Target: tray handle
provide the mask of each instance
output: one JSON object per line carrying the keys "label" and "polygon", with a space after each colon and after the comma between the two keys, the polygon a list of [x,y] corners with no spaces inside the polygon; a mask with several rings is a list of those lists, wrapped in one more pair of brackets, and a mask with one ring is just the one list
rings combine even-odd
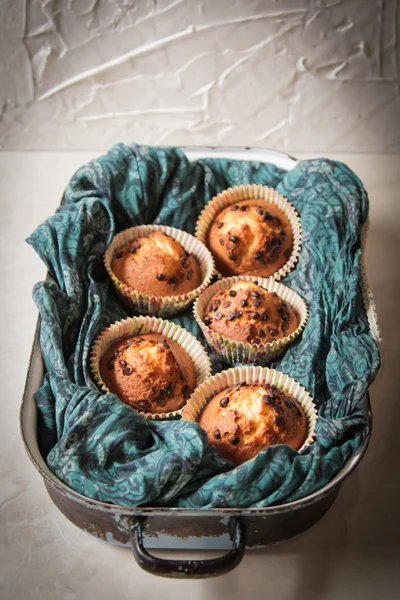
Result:
{"label": "tray handle", "polygon": [[144,548],[143,539],[143,529],[146,521],[146,517],[136,517],[133,522],[130,529],[132,552],[137,563],[143,570],[154,575],[172,578],[205,578],[212,577],[224,574],[234,569],[241,561],[245,552],[246,542],[246,533],[245,526],[239,518],[235,517],[231,517],[228,523],[228,531],[231,532],[232,548],[226,554],[221,557],[203,560],[180,560],[159,558],[152,555]]}

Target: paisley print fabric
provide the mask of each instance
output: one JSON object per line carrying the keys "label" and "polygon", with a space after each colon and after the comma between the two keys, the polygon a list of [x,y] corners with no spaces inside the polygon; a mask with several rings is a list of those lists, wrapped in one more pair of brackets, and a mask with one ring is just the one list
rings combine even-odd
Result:
{"label": "paisley print fabric", "polygon": [[[368,326],[360,288],[360,230],[368,215],[368,199],[360,180],[343,164],[323,159],[302,161],[291,172],[285,172],[272,165],[255,162],[210,159],[189,162],[180,149],[117,144],[105,155],[78,169],[65,191],[61,207],[28,240],[45,262],[51,278],[36,285],[33,294],[41,315],[40,338],[46,370],[45,381],[36,395],[39,418],[39,443],[51,471],[71,488],[88,497],[121,505],[162,505],[192,507],[259,507],[296,500],[313,492],[330,480],[343,466],[367,434],[366,421],[359,405],[379,368],[379,352]],[[107,324],[130,315],[117,299],[102,262],[102,255],[116,232],[137,224],[162,223],[193,232],[199,212],[214,195],[227,187],[247,183],[270,185],[286,196],[299,212],[303,230],[301,257],[294,271],[283,280],[310,304],[310,320],[304,332],[273,365],[301,383],[312,394],[319,411],[315,443],[301,455],[285,445],[272,446],[236,469],[220,457],[198,425],[181,421],[151,422],[141,417],[111,394],[102,395],[93,382],[87,363],[92,342]],[[173,320],[202,339],[190,310]],[[212,357],[214,373],[226,367]]]}

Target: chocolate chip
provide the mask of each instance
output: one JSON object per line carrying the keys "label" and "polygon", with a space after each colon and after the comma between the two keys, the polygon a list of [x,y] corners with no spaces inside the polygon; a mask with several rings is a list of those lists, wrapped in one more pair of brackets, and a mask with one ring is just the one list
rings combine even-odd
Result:
{"label": "chocolate chip", "polygon": [[257,261],[261,260],[263,257],[263,253],[261,252],[257,252],[256,254],[255,252],[254,259]]}
{"label": "chocolate chip", "polygon": [[275,424],[279,426],[282,426],[284,424],[284,420],[282,416],[277,416],[275,419]]}
{"label": "chocolate chip", "polygon": [[301,417],[303,416],[302,412],[298,409],[297,410],[297,414],[300,418]]}
{"label": "chocolate chip", "polygon": [[123,369],[123,374],[126,375],[130,375],[132,372],[132,368],[129,366],[128,366]]}
{"label": "chocolate chip", "polygon": [[267,335],[265,333],[261,328],[257,333],[258,337],[263,338]]}
{"label": "chocolate chip", "polygon": [[265,221],[268,221],[273,219],[272,215],[267,211],[265,211],[264,218]]}
{"label": "chocolate chip", "polygon": [[271,245],[274,246],[276,246],[280,244],[281,242],[279,238],[273,238],[271,241]]}
{"label": "chocolate chip", "polygon": [[271,384],[267,383],[266,382],[263,386],[264,388],[268,390],[271,389]]}
{"label": "chocolate chip", "polygon": [[220,238],[219,241],[220,245],[223,246],[225,245],[224,239],[222,238]]}
{"label": "chocolate chip", "polygon": [[114,370],[114,362],[111,358],[110,360],[108,360],[107,364],[107,368],[110,370]]}
{"label": "chocolate chip", "polygon": [[283,321],[282,325],[281,327],[283,332],[287,330],[289,327],[289,323],[287,321]]}
{"label": "chocolate chip", "polygon": [[235,211],[239,210],[240,207],[236,205],[234,205],[231,207],[231,211]]}
{"label": "chocolate chip", "polygon": [[231,307],[231,302],[228,300],[227,300],[223,302],[222,305],[225,308],[229,308],[230,305]]}
{"label": "chocolate chip", "polygon": [[279,414],[281,411],[281,409],[279,405],[276,405],[273,407],[275,412]]}
{"label": "chocolate chip", "polygon": [[272,294],[272,296],[276,297],[279,295],[274,291],[270,294]]}
{"label": "chocolate chip", "polygon": [[236,260],[235,255],[233,253],[229,253],[228,256],[229,260],[234,261]]}
{"label": "chocolate chip", "polygon": [[281,228],[279,233],[280,237],[285,238],[286,234],[284,229],[282,228]]}
{"label": "chocolate chip", "polygon": [[123,252],[117,252],[115,256],[115,258],[119,259],[120,258],[123,256]]}
{"label": "chocolate chip", "polygon": [[245,381],[242,382],[238,385],[243,386],[247,386],[247,382]]}
{"label": "chocolate chip", "polygon": [[220,406],[224,408],[225,407],[229,404],[229,397],[225,397],[220,400]]}
{"label": "chocolate chip", "polygon": [[224,224],[223,222],[219,222],[217,225],[217,228],[220,229],[222,228]]}
{"label": "chocolate chip", "polygon": [[139,407],[145,410],[149,409],[151,408],[151,404],[147,401],[145,400],[143,400],[138,402]]}
{"label": "chocolate chip", "polygon": [[236,297],[237,293],[235,290],[230,290],[229,292],[229,296],[234,297]]}
{"label": "chocolate chip", "polygon": [[262,399],[267,405],[271,405],[272,403],[272,399],[271,397],[267,395],[263,395]]}
{"label": "chocolate chip", "polygon": [[278,225],[279,225],[283,224],[281,223],[281,219],[279,217],[275,217],[275,220]]}
{"label": "chocolate chip", "polygon": [[259,307],[261,304],[261,300],[259,299],[255,299],[253,300],[253,304],[255,307]]}
{"label": "chocolate chip", "polygon": [[273,337],[269,337],[271,338],[268,338],[267,343],[271,343],[276,341],[275,340]]}
{"label": "chocolate chip", "polygon": [[191,269],[189,269],[187,273],[186,278],[187,280],[191,280],[193,275],[193,270]]}
{"label": "chocolate chip", "polygon": [[270,333],[271,336],[275,336],[278,335],[279,332],[278,329],[274,328],[271,328],[269,329]]}
{"label": "chocolate chip", "polygon": [[284,251],[284,257],[288,259],[290,258],[292,252],[291,248],[289,248]]}
{"label": "chocolate chip", "polygon": [[120,355],[120,351],[121,350],[117,349],[113,352],[113,355],[115,358],[118,357],[119,353]]}
{"label": "chocolate chip", "polygon": [[170,384],[165,388],[164,392],[167,397],[172,397],[174,392],[173,391],[172,386]]}
{"label": "chocolate chip", "polygon": [[237,318],[241,317],[243,313],[240,310],[236,309],[235,311],[235,315]]}
{"label": "chocolate chip", "polygon": [[170,346],[167,340],[165,339],[163,339],[162,342],[161,342],[164,347],[164,348],[169,349],[170,347]]}
{"label": "chocolate chip", "polygon": [[256,212],[260,215],[264,215],[264,211],[261,207],[257,207],[256,210]]}
{"label": "chocolate chip", "polygon": [[255,337],[252,341],[252,344],[260,344],[260,339],[256,338]]}
{"label": "chocolate chip", "polygon": [[221,300],[219,299],[215,299],[217,300],[213,300],[210,306],[210,311],[215,312],[217,310],[221,303]]}
{"label": "chocolate chip", "polygon": [[226,318],[229,321],[233,320],[236,316],[235,312],[230,312],[232,313],[227,313]]}
{"label": "chocolate chip", "polygon": [[180,256],[180,263],[183,265],[181,266],[185,266],[187,262],[188,258],[189,257],[185,254],[184,254]]}
{"label": "chocolate chip", "polygon": [[271,249],[271,242],[269,241],[267,241],[264,246],[265,251],[269,252],[268,251]]}
{"label": "chocolate chip", "polygon": [[206,325],[210,325],[212,321],[211,317],[207,316],[205,317],[204,318],[204,322]]}
{"label": "chocolate chip", "polygon": [[126,368],[127,364],[125,360],[120,360],[119,362],[120,366],[124,368],[125,366]]}
{"label": "chocolate chip", "polygon": [[169,284],[174,285],[178,283],[177,277],[175,276],[171,276],[168,281]]}
{"label": "chocolate chip", "polygon": [[160,397],[156,399],[156,404],[161,407],[165,406],[166,402],[167,404],[167,399]]}
{"label": "chocolate chip", "polygon": [[294,404],[293,403],[290,399],[286,399],[285,401],[285,405],[289,408],[293,408]]}
{"label": "chocolate chip", "polygon": [[229,439],[230,444],[234,445],[234,446],[238,444],[240,442],[240,438],[236,436],[231,436]]}
{"label": "chocolate chip", "polygon": [[133,244],[129,251],[132,254],[134,254],[137,250],[141,248],[141,243],[136,240],[133,243]]}
{"label": "chocolate chip", "polygon": [[162,281],[164,281],[166,279],[166,275],[163,273],[158,273],[157,276],[157,280]]}
{"label": "chocolate chip", "polygon": [[245,206],[241,206],[240,209],[243,213],[244,212],[247,210],[247,205],[243,205]]}
{"label": "chocolate chip", "polygon": [[240,238],[236,235],[231,235],[229,238],[230,241],[234,243],[238,243],[239,239]]}
{"label": "chocolate chip", "polygon": [[264,311],[261,315],[262,320],[267,321],[268,319],[268,312],[266,311]]}
{"label": "chocolate chip", "polygon": [[188,399],[189,398],[191,394],[190,387],[187,385],[185,385],[182,391],[184,399]]}
{"label": "chocolate chip", "polygon": [[260,315],[258,312],[252,312],[250,315],[252,319],[259,319]]}
{"label": "chocolate chip", "polygon": [[219,430],[217,428],[214,432],[214,435],[215,439],[221,439],[221,434]]}
{"label": "chocolate chip", "polygon": [[219,310],[215,315],[215,319],[218,320],[220,320],[222,318],[222,314]]}
{"label": "chocolate chip", "polygon": [[244,307],[247,305],[247,301],[244,299],[243,298],[240,302],[240,304],[243,308]]}
{"label": "chocolate chip", "polygon": [[260,293],[256,290],[252,290],[251,289],[250,294],[253,298],[258,298],[260,297]]}

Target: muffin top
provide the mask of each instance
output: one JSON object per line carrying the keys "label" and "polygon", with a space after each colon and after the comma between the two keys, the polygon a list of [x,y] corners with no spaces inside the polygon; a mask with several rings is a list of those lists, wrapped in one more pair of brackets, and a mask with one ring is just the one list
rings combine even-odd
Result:
{"label": "muffin top", "polygon": [[100,375],[107,388],[124,402],[139,411],[151,413],[161,413],[179,410],[184,404],[194,390],[196,381],[194,365],[191,359],[184,349],[174,341],[159,334],[152,333],[121,338],[112,344],[100,361]]}
{"label": "muffin top", "polygon": [[217,269],[225,276],[242,274],[268,277],[277,271],[287,262],[291,255],[293,244],[293,233],[287,216],[275,205],[262,200],[245,200],[229,206],[220,212],[213,221],[208,231],[207,244],[214,257]]}
{"label": "muffin top", "polygon": [[286,444],[297,450],[301,447],[306,438],[307,425],[305,414],[300,404],[285,392],[268,383],[263,385],[242,383],[220,392],[210,400],[201,413],[198,422],[201,427],[206,430],[209,440],[225,458],[238,465],[252,458],[265,447],[276,444]]}
{"label": "muffin top", "polygon": [[248,281],[240,281],[233,284],[229,290],[223,290],[217,293],[210,301],[206,309],[203,321],[210,329],[228,338],[239,342],[255,344],[263,344],[272,342],[280,339],[295,331],[299,324],[299,318],[292,308],[274,292],[269,292],[255,283]]}
{"label": "muffin top", "polygon": [[179,242],[171,236],[159,231],[154,231],[147,237],[137,238],[122,248],[115,254],[111,264],[111,269],[118,279],[132,289],[142,293],[161,297],[179,295],[192,291],[201,285],[202,279],[200,267],[194,255],[187,253]]}

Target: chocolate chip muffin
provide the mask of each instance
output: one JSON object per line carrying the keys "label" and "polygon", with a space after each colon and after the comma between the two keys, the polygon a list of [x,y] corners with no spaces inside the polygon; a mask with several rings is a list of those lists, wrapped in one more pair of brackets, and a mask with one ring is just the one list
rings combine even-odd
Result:
{"label": "chocolate chip muffin", "polygon": [[210,300],[202,321],[212,330],[232,340],[239,342],[254,344],[261,344],[270,343],[287,336],[296,330],[299,325],[299,317],[291,307],[274,292],[269,292],[255,283],[248,281],[240,281],[233,284],[229,290],[223,290],[219,292]]}
{"label": "chocolate chip muffin", "polygon": [[268,383],[263,385],[242,383],[220,392],[210,400],[201,413],[198,420],[199,425],[206,430],[209,440],[225,458],[238,465],[252,458],[267,446],[278,444],[287,444],[296,450],[300,449],[306,439],[307,429],[307,422],[305,414],[300,404],[287,393]]}
{"label": "chocolate chip muffin", "polygon": [[111,263],[111,269],[117,278],[132,289],[142,293],[160,297],[180,295],[192,291],[201,285],[202,279],[200,266],[194,256],[187,253],[177,240],[163,232],[155,231],[147,237],[137,238],[116,252]]}
{"label": "chocolate chip muffin", "polygon": [[238,275],[250,275],[268,277],[275,273],[287,262],[291,255],[293,246],[293,235],[289,220],[283,211],[273,204],[262,200],[243,200],[226,208],[219,213],[211,224],[207,236],[207,245],[213,255],[217,269],[223,276]]}
{"label": "chocolate chip muffin", "polygon": [[112,344],[100,361],[100,375],[107,388],[124,402],[139,411],[151,413],[162,413],[175,411],[181,408],[194,390],[196,381],[194,365],[191,359],[184,349],[174,341],[159,334],[152,333],[122,338]]}

